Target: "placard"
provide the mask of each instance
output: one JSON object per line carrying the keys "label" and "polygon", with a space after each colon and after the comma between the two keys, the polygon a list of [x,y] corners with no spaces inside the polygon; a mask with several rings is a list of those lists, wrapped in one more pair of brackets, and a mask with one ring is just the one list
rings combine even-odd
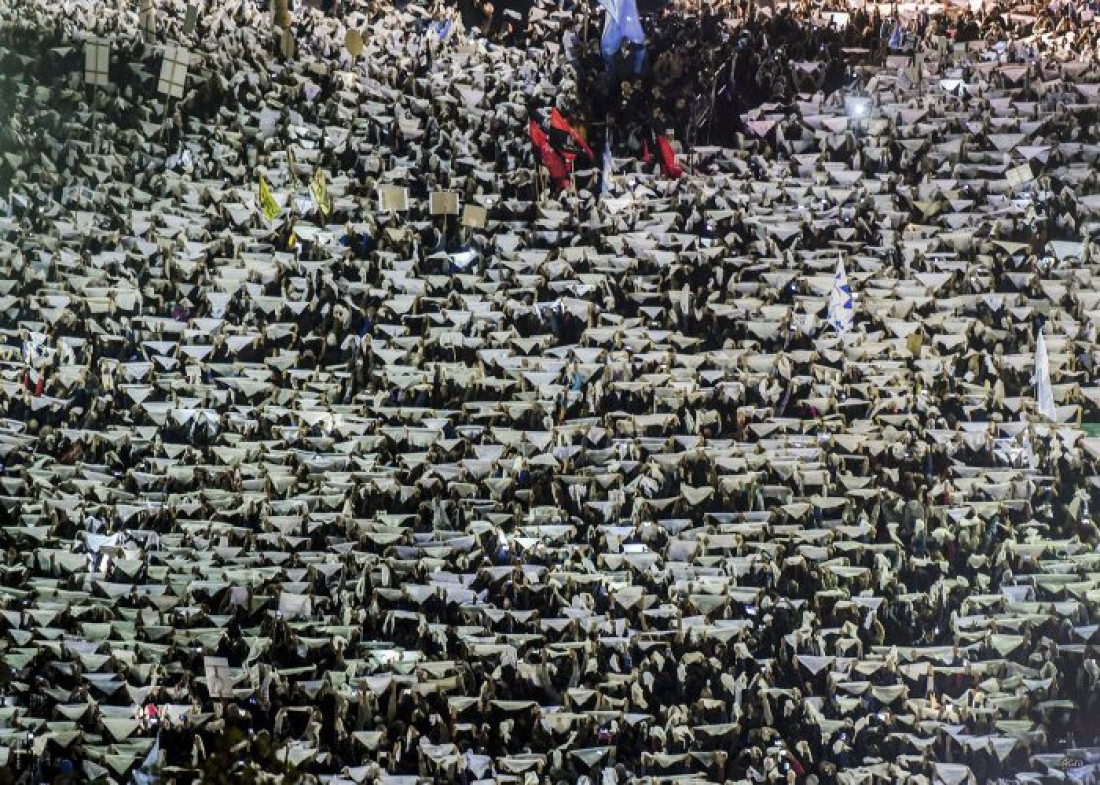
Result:
{"label": "placard", "polygon": [[103,39],[89,39],[85,45],[85,84],[92,86],[106,86],[110,84],[109,75],[110,43]]}
{"label": "placard", "polygon": [[190,51],[184,47],[172,46],[166,46],[157,91],[171,98],[179,98],[183,97],[191,56]]}
{"label": "placard", "polygon": [[382,212],[401,212],[409,210],[408,189],[400,186],[384,185],[378,188],[379,207]]}
{"label": "placard", "polygon": [[429,210],[432,215],[459,215],[459,197],[457,192],[451,191],[438,191],[430,193],[429,200]]}
{"label": "placard", "polygon": [[463,209],[461,221],[461,225],[471,228],[485,228],[487,221],[487,208],[477,205],[467,204]]}

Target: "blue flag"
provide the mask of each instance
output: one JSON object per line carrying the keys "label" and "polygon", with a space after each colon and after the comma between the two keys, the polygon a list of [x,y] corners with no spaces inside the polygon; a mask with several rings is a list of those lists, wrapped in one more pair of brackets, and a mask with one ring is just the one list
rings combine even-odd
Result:
{"label": "blue flag", "polygon": [[903,47],[904,37],[900,21],[895,21],[894,28],[892,33],[889,39],[888,46],[891,50],[898,50]]}
{"label": "blue flag", "polygon": [[132,772],[131,785],[158,785],[161,779],[160,774],[160,734],[158,733],[154,744],[142,764]]}
{"label": "blue flag", "polygon": [[637,9],[636,0],[600,0],[600,4],[607,13],[603,34],[601,40],[601,52],[606,59],[612,59],[617,55],[624,39],[635,44],[643,44],[645,39]]}
{"label": "blue flag", "polygon": [[430,31],[436,35],[441,42],[445,42],[448,38],[450,34],[452,26],[452,20],[448,19],[447,20],[433,21],[430,26]]}
{"label": "blue flag", "polygon": [[842,335],[852,328],[854,313],[854,301],[843,263],[841,258],[837,264],[833,285],[828,306],[827,321],[838,333]]}

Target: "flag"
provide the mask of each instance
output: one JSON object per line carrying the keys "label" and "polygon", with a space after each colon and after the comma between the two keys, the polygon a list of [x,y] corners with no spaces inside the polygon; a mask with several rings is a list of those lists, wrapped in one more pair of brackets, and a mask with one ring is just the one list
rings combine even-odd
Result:
{"label": "flag", "polygon": [[563,158],[550,144],[547,135],[536,122],[532,120],[529,125],[529,131],[533,144],[540,156],[542,164],[546,167],[552,179],[559,188],[564,189],[569,186],[569,172],[567,164]]}
{"label": "flag", "polygon": [[314,200],[323,216],[327,217],[331,211],[331,203],[327,191],[327,186],[323,170],[319,167],[315,169],[309,185],[310,192]]}
{"label": "flag", "polygon": [[842,258],[838,260],[828,308],[827,322],[842,336],[852,327],[854,315],[854,302],[844,267]]}
{"label": "flag", "polygon": [[259,176],[259,206],[266,220],[270,221],[277,217],[281,211],[270,190],[263,175]]}
{"label": "flag", "polygon": [[564,133],[577,144],[580,148],[588,157],[590,161],[595,161],[595,155],[587,143],[581,136],[565,119],[556,108],[551,110],[550,127]]}
{"label": "flag", "polygon": [[641,26],[637,7],[636,0],[600,0],[600,4],[607,12],[604,29],[601,40],[601,52],[608,61],[617,55],[624,39],[639,45],[644,44],[645,36]]}
{"label": "flag", "polygon": [[901,25],[900,20],[895,20],[894,27],[888,42],[888,47],[892,50],[898,50],[902,48],[904,43],[904,37]]}
{"label": "flag", "polygon": [[1049,360],[1044,333],[1040,326],[1036,342],[1035,355],[1035,369],[1033,381],[1036,387],[1036,397],[1038,410],[1041,415],[1052,421],[1056,421],[1056,410],[1050,378]]}
{"label": "flag", "polygon": [[676,156],[671,144],[665,136],[662,135],[657,137],[657,143],[662,171],[665,176],[677,179],[683,175],[683,170],[677,161]]}
{"label": "flag", "polygon": [[286,152],[288,163],[288,170],[291,178],[294,183],[298,183],[296,172],[296,158],[293,151],[293,147],[288,147]]}
{"label": "flag", "polygon": [[141,765],[133,771],[131,781],[132,785],[156,785],[160,780],[160,763],[159,759],[160,755],[160,735],[159,732],[153,746]]}
{"label": "flag", "polygon": [[600,196],[603,197],[610,194],[611,186],[611,178],[613,175],[613,162],[610,145],[610,135],[605,140],[602,162],[600,189]]}
{"label": "flag", "polygon": [[432,22],[429,27],[430,31],[442,42],[446,42],[452,30],[452,20],[448,19],[446,20],[440,20]]}

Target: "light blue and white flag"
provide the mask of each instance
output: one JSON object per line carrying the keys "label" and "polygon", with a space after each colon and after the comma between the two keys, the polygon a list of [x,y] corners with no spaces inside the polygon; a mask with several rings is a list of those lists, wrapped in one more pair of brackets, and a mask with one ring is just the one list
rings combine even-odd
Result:
{"label": "light blue and white flag", "polygon": [[453,21],[449,19],[433,21],[429,26],[429,31],[437,37],[442,42],[446,42],[448,39],[452,30]]}
{"label": "light blue and white flag", "polygon": [[142,764],[132,772],[131,785],[157,785],[160,781],[160,734],[158,733],[154,744]]}
{"label": "light blue and white flag", "polygon": [[604,57],[609,60],[617,55],[624,39],[639,45],[644,44],[645,36],[641,25],[637,7],[636,0],[600,0],[600,4],[607,13],[605,24],[601,40],[601,51]]}
{"label": "light blue and white flag", "polygon": [[839,259],[837,265],[828,308],[827,321],[838,333],[842,335],[852,328],[854,316],[854,301],[848,281],[842,259]]}
{"label": "light blue and white flag", "polygon": [[891,50],[898,50],[903,47],[905,40],[904,34],[899,20],[895,20],[894,26],[888,42],[888,45]]}
{"label": "light blue and white flag", "polygon": [[1056,410],[1050,378],[1049,359],[1043,330],[1040,328],[1037,336],[1035,352],[1035,368],[1033,380],[1036,388],[1037,407],[1040,414],[1052,421],[1056,421]]}
{"label": "light blue and white flag", "polygon": [[613,175],[613,162],[610,145],[610,135],[605,140],[605,142],[602,159],[601,177],[600,182],[600,196],[604,197],[609,195],[611,191],[611,179]]}

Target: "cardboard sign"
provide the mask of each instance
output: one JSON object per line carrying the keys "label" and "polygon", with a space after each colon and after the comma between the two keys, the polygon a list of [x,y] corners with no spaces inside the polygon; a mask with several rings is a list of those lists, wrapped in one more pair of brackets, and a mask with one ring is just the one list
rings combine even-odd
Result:
{"label": "cardboard sign", "polygon": [[459,197],[457,192],[451,191],[439,191],[430,193],[429,202],[429,210],[432,215],[459,215]]}
{"label": "cardboard sign", "polygon": [[382,212],[401,212],[409,210],[408,189],[400,186],[384,185],[378,188],[379,207]]}
{"label": "cardboard sign", "polygon": [[364,48],[364,41],[361,31],[354,29],[349,29],[345,36],[344,46],[352,56],[353,59],[357,59],[361,54]]}
{"label": "cardboard sign", "polygon": [[157,90],[161,93],[171,98],[183,98],[190,63],[191,53],[186,47],[166,46]]}
{"label": "cardboard sign", "polygon": [[90,86],[106,86],[110,84],[109,73],[110,43],[103,39],[91,39],[85,43],[85,83]]}
{"label": "cardboard sign", "polygon": [[461,220],[462,225],[471,228],[485,228],[487,220],[487,209],[481,206],[468,204],[464,207]]}

